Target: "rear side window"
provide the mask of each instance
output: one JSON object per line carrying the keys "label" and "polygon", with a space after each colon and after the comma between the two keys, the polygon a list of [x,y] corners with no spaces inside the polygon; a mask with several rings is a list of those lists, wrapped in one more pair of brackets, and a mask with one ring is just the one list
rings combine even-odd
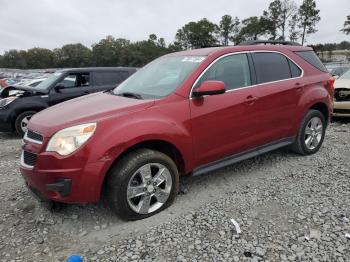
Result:
{"label": "rear side window", "polygon": [[323,72],[328,72],[327,70],[321,61],[315,53],[314,51],[296,51],[298,52],[294,52],[306,61],[318,69]]}
{"label": "rear side window", "polygon": [[[283,55],[277,53],[267,52],[266,53],[262,52],[252,53],[257,79],[258,84],[275,81],[291,78],[291,72],[290,63],[288,59]],[[297,74],[297,72],[294,73]]]}
{"label": "rear side window", "polygon": [[113,85],[118,84],[125,80],[129,75],[129,73],[125,71],[113,71],[109,72],[95,72],[94,75],[94,81],[97,86],[108,85]]}

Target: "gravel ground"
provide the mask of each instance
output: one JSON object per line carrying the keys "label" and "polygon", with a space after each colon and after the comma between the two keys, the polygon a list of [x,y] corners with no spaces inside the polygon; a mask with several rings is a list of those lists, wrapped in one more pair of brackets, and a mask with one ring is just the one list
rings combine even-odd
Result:
{"label": "gravel ground", "polygon": [[[135,222],[123,222],[101,204],[65,206],[61,211],[50,212],[34,200],[29,194],[18,171],[21,141],[12,135],[0,134],[0,229],[0,261],[63,261],[71,254],[80,254],[88,261],[343,261],[350,261],[350,230],[350,123],[335,122],[328,128],[324,145],[316,155],[304,157],[295,155],[285,150],[280,150],[198,177],[188,177],[181,179],[181,191],[173,206],[153,217]],[[238,234],[231,219],[235,219],[240,226],[242,232]]]}

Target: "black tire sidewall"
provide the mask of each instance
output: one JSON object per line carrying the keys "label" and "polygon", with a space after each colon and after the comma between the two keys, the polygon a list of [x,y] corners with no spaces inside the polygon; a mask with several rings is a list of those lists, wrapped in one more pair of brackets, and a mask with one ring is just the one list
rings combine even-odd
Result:
{"label": "black tire sidewall", "polygon": [[21,123],[24,118],[29,115],[33,115],[37,112],[35,111],[25,111],[18,115],[15,121],[15,125],[14,123],[15,129],[16,131],[19,136],[23,137],[24,135],[24,133],[21,127]]}
{"label": "black tire sidewall", "polygon": [[[107,193],[108,201],[114,211],[122,218],[126,220],[136,220],[146,218],[158,213],[168,207],[174,200],[177,194],[179,181],[178,178],[178,171],[176,165],[168,156],[160,152],[151,150],[140,150],[128,155],[121,161],[120,165],[118,165],[111,172],[107,187]],[[127,188],[132,175],[142,166],[149,163],[158,163],[164,165],[170,172],[172,180],[172,188],[169,196],[166,202],[157,210],[148,214],[139,214],[133,211],[129,205],[127,199]]]}
{"label": "black tire sidewall", "polygon": [[[299,137],[300,141],[299,142],[303,152],[304,152],[304,154],[308,155],[316,153],[320,148],[322,146],[325,135],[326,129],[326,122],[324,117],[322,113],[316,110],[310,110],[304,119],[303,124],[301,127],[301,131]],[[323,126],[322,136],[320,141],[317,147],[313,149],[310,149],[306,147],[304,136],[305,138],[305,132],[307,125],[309,122],[313,117],[317,117],[320,118],[321,121]]]}

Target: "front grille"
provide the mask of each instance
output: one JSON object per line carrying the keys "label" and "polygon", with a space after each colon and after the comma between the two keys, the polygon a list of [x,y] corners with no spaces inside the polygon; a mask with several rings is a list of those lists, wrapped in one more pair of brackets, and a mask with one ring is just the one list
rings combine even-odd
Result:
{"label": "front grille", "polygon": [[334,114],[335,113],[342,114],[350,114],[350,109],[333,109]]}
{"label": "front grille", "polygon": [[40,142],[44,141],[43,140],[43,136],[40,134],[36,132],[29,130],[28,130],[26,134],[26,137],[33,140]]}
{"label": "front grille", "polygon": [[31,166],[35,166],[36,161],[37,157],[37,155],[36,154],[25,151],[23,151],[23,161],[25,165]]}

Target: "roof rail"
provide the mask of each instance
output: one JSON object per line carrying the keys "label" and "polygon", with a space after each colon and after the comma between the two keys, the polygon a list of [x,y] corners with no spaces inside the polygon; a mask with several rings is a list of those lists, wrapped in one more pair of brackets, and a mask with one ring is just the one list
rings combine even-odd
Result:
{"label": "roof rail", "polygon": [[271,40],[252,40],[250,41],[246,41],[239,44],[238,44],[239,46],[246,45],[257,45],[261,44],[268,45],[266,44],[275,45],[287,45],[298,46],[302,46],[299,43],[290,41]]}

